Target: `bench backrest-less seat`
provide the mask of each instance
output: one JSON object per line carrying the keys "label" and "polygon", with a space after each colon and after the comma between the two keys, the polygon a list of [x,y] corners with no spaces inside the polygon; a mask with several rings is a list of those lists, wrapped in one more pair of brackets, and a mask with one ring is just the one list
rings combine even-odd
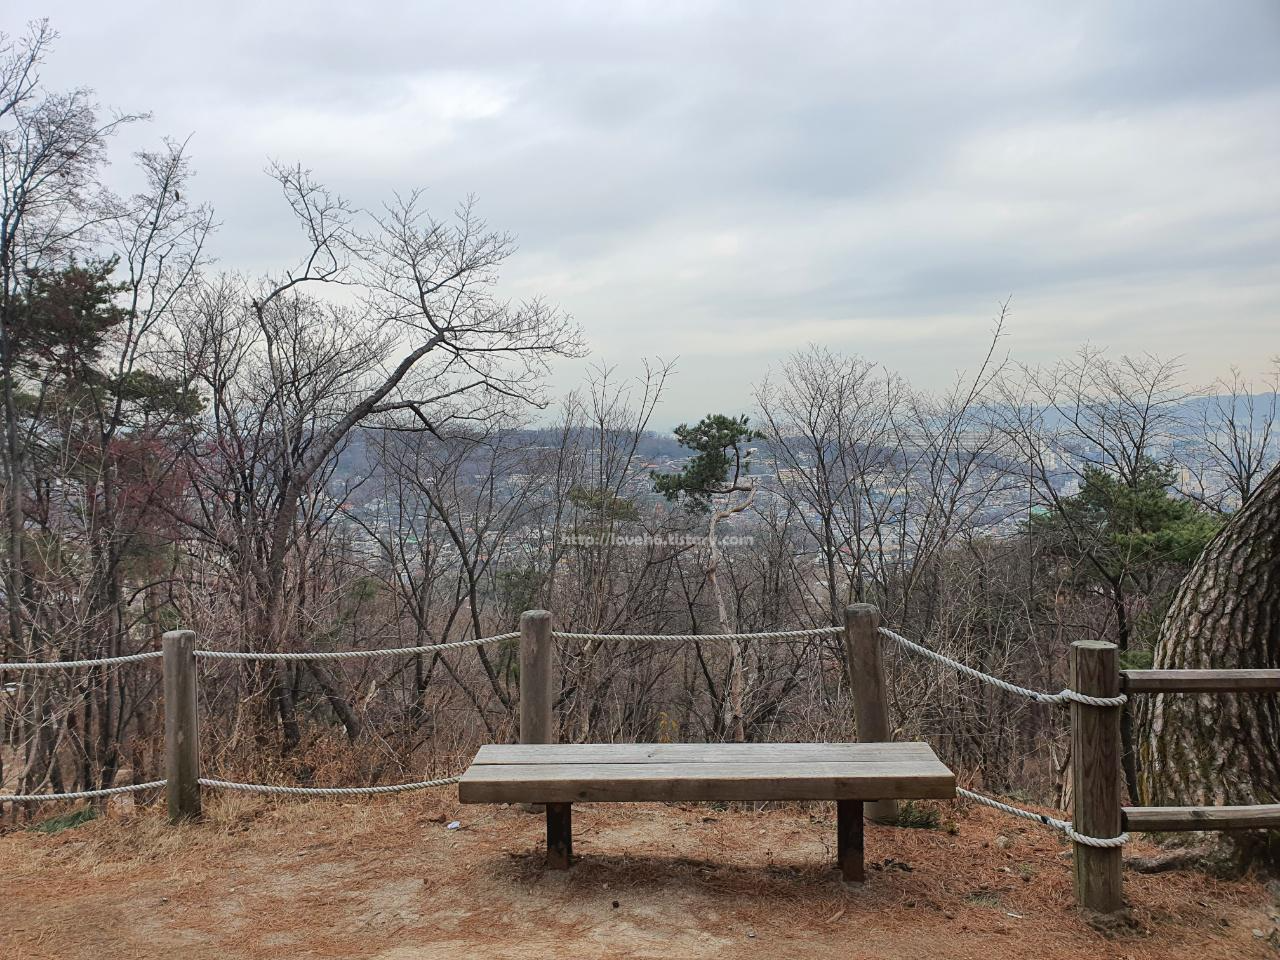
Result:
{"label": "bench backrest-less seat", "polygon": [[485,745],[457,784],[462,803],[535,803],[547,805],[549,866],[568,867],[571,850],[571,803],[578,802],[837,800],[838,857],[846,879],[862,880],[862,802],[879,799],[954,799],[956,778],[925,743],[911,743],[627,744]]}
{"label": "bench backrest-less seat", "polygon": [[485,745],[459,782],[459,797],[463,803],[530,802],[837,800],[841,799],[926,798],[950,799],[955,797],[955,777],[925,743],[747,744]]}

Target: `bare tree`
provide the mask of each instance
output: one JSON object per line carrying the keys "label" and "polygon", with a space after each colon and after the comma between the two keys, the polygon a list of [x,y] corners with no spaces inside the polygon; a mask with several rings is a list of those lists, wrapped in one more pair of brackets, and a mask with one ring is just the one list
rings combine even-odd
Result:
{"label": "bare tree", "polygon": [[792,521],[803,526],[822,566],[826,614],[832,623],[840,623],[846,604],[868,600],[868,584],[874,580],[872,558],[880,515],[876,495],[901,468],[900,450],[895,445],[893,422],[901,413],[904,387],[900,380],[860,357],[843,357],[816,345],[790,356],[755,392],[768,440],[778,494],[794,507]]}
{"label": "bare tree", "polygon": [[1179,363],[1154,357],[1108,359],[1101,351],[1086,347],[1075,357],[1046,370],[1023,369],[1022,381],[1006,380],[1003,398],[1004,433],[1010,444],[1010,471],[1023,471],[1031,507],[1048,508],[1071,528],[1081,560],[1107,585],[1111,615],[1111,634],[1123,652],[1131,647],[1132,627],[1128,599],[1130,566],[1104,562],[1101,542],[1086,528],[1073,526],[1068,500],[1086,480],[1089,470],[1099,471],[1136,490],[1150,464],[1169,459],[1183,421],[1183,405],[1188,397]]}
{"label": "bare tree", "polygon": [[[205,510],[192,525],[233,551],[254,597],[253,646],[268,650],[285,649],[290,639],[288,572],[298,508],[321,470],[357,426],[373,419],[403,428],[439,434],[446,424],[491,417],[495,397],[510,404],[542,403],[539,381],[551,357],[574,354],[579,348],[576,330],[564,315],[538,300],[512,306],[494,293],[499,269],[513,250],[511,238],[488,229],[468,200],[450,221],[437,221],[420,210],[418,194],[389,207],[382,215],[365,217],[319,185],[303,169],[276,167],[272,170],[307,239],[309,251],[295,270],[256,285],[226,279],[196,301],[194,331],[188,339],[188,362],[211,394],[221,459],[193,463],[193,476],[208,492],[237,490],[216,517]],[[286,750],[296,746],[300,736],[289,687],[281,670],[265,681],[279,720]],[[317,300],[303,289],[342,285],[348,294],[343,302]]]}
{"label": "bare tree", "polygon": [[[1125,657],[1134,645],[1135,615],[1156,591],[1150,554],[1137,538],[1132,539],[1127,549],[1116,550],[1117,541],[1110,528],[1084,521],[1072,498],[1094,476],[1111,479],[1135,495],[1149,483],[1154,471],[1171,458],[1184,422],[1184,405],[1188,397],[1179,363],[1153,356],[1109,358],[1102,351],[1087,346],[1074,357],[1045,370],[1022,369],[1022,381],[1006,380],[1002,409],[1006,420],[1004,431],[1012,447],[1010,472],[1024,471],[1029,508],[1049,511],[1059,538],[1070,546],[1058,550],[1058,555],[1073,567],[1072,579],[1088,591],[1099,590],[1108,614],[1098,628],[1101,636],[1114,640]],[[1126,711],[1122,721],[1125,771],[1130,793],[1136,796],[1137,772],[1132,712]]]}
{"label": "bare tree", "polygon": [[[190,176],[181,144],[137,155],[143,187],[127,199],[113,196],[99,182],[108,139],[130,115],[100,122],[89,90],[49,94],[40,84],[38,68],[54,35],[40,22],[19,42],[0,42],[0,164],[3,168],[0,220],[0,354],[5,392],[8,646],[21,658],[113,656],[136,651],[126,565],[139,572],[148,562],[158,499],[168,498],[182,440],[174,430],[193,412],[178,381],[169,376],[160,349],[163,329],[173,321],[173,305],[195,276],[211,214],[178,198]],[[21,678],[18,740],[26,739],[24,785],[65,781],[57,754],[69,753],[76,773],[70,778],[88,789],[113,783],[129,732],[150,709],[145,698],[132,695],[119,670],[90,670],[70,684],[47,678]]]}
{"label": "bare tree", "polygon": [[65,92],[48,92],[41,83],[40,68],[56,36],[46,21],[37,21],[17,40],[0,33],[0,390],[3,394],[5,429],[3,460],[7,522],[5,593],[8,616],[9,649],[25,653],[23,607],[27,591],[23,563],[25,472],[30,423],[19,410],[19,302],[35,275],[57,270],[95,240],[94,228],[112,214],[103,208],[99,178],[109,138],[123,125],[138,117],[123,115],[101,121],[90,90],[81,88]]}
{"label": "bare tree", "polygon": [[[567,624],[588,633],[623,632],[635,621],[654,586],[654,576],[671,552],[645,535],[655,533],[650,517],[636,504],[637,494],[647,491],[647,472],[639,448],[672,370],[670,363],[644,361],[642,374],[632,383],[616,384],[611,367],[594,367],[583,390],[566,398],[561,436],[570,442],[561,448],[556,474],[562,484],[553,495],[566,509],[555,508],[554,535],[549,556],[548,596],[554,596]],[[598,661],[609,654],[598,641],[589,641],[565,651],[567,697],[571,705],[573,735],[579,740],[589,740],[599,699]],[[554,579],[562,565],[572,570],[572,589],[555,589]],[[620,542],[628,531],[636,533],[641,541],[633,546]]]}
{"label": "bare tree", "polygon": [[1237,509],[1247,501],[1280,453],[1280,356],[1273,359],[1271,373],[1260,382],[1248,382],[1238,368],[1233,367],[1229,375],[1215,381],[1208,389],[1208,396],[1199,401],[1199,414],[1195,421],[1197,448],[1186,467],[1190,481],[1184,484],[1191,496],[1218,512],[1227,513]]}

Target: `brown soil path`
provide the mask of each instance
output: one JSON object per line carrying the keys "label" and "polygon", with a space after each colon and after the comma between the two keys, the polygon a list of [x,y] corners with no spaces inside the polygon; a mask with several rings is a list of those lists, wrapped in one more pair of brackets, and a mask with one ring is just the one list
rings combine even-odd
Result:
{"label": "brown soil path", "polygon": [[577,865],[567,876],[541,869],[542,819],[513,809],[461,807],[437,795],[347,804],[282,802],[236,797],[218,798],[206,823],[171,829],[156,812],[123,812],[53,836],[22,832],[0,837],[0,957],[68,960],[262,958],[594,958],[977,958],[1125,958],[1280,958],[1274,899],[1260,883],[1216,881],[1190,872],[1126,878],[1137,928],[1110,940],[1081,921],[1071,905],[1069,863],[1055,834],[983,809],[969,810],[956,832],[868,827],[869,882],[862,888],[842,887],[829,866],[834,829],[831,805],[764,811],[719,811],[707,805],[587,806],[575,811]]}

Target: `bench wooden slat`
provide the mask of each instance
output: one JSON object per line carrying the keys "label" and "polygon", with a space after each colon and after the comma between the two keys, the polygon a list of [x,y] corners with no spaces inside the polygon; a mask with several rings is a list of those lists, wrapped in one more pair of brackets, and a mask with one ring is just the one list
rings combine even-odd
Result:
{"label": "bench wooden slat", "polygon": [[799,762],[859,762],[893,760],[921,760],[936,761],[936,756],[926,743],[910,742],[906,743],[752,744],[721,743],[715,744],[597,744],[487,745],[481,747],[473,763],[477,765],[549,763],[570,764],[679,762],[695,763],[724,762],[794,763]]}
{"label": "bench wooden slat", "polygon": [[694,764],[683,762],[554,764],[488,764],[472,766],[459,781],[459,799],[465,803],[502,802],[704,801],[721,800],[813,800],[903,798],[954,798],[955,777],[940,761],[912,759],[898,761],[820,762],[713,762]]}
{"label": "bench wooden slat", "polygon": [[863,801],[887,799],[948,799],[956,797],[955,776],[924,743],[794,744],[641,744],[487,745],[459,780],[458,797],[462,803],[540,803],[546,806],[548,867],[564,870],[570,863],[572,803],[604,802],[837,800],[837,859],[844,880],[863,881]]}

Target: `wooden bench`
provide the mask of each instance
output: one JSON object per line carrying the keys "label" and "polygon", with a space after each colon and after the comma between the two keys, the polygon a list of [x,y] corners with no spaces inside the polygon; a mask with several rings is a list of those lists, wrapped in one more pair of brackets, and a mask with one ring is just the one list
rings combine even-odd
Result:
{"label": "wooden bench", "polygon": [[759,744],[485,745],[459,781],[459,800],[464,803],[545,803],[547,823],[547,863],[550,868],[567,869],[572,855],[571,804],[577,802],[836,800],[837,806],[837,860],[845,880],[863,881],[863,801],[879,799],[954,799],[955,776],[924,743]]}

